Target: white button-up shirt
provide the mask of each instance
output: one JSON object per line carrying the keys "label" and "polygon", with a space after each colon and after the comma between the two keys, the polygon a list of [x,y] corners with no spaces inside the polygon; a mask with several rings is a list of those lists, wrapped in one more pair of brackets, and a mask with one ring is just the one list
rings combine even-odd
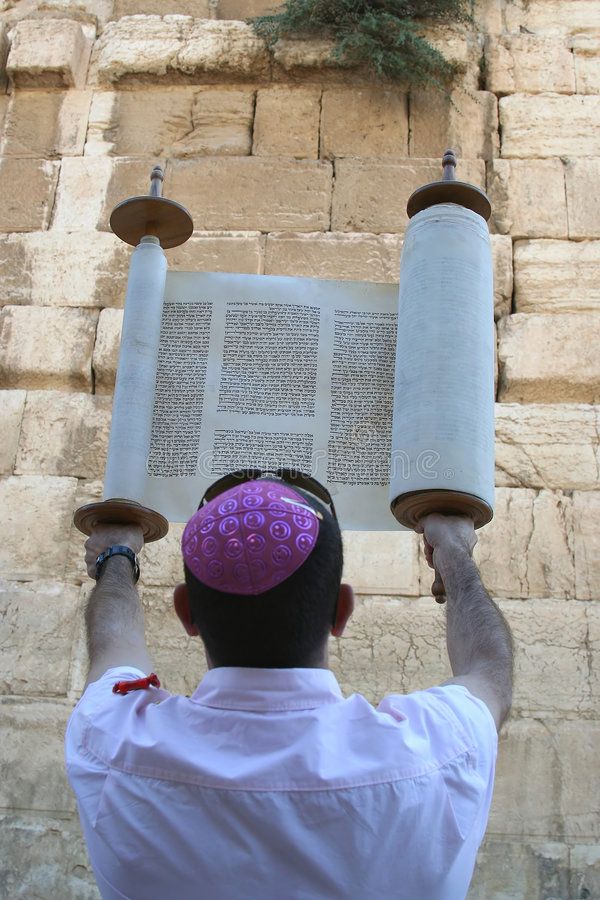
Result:
{"label": "white button-up shirt", "polygon": [[458,900],[465,897],[490,808],[497,743],[496,727],[487,706],[462,687],[454,685],[385,698],[376,710],[358,693],[344,699],[334,675],[326,669],[279,669],[213,668],[190,699],[153,688],[121,695],[111,693],[115,681],[143,677],[137,668],[112,668],[86,690],[70,718],[66,736],[66,761],[93,867],[103,897],[139,900],[310,900],[388,898],[415,900]]}

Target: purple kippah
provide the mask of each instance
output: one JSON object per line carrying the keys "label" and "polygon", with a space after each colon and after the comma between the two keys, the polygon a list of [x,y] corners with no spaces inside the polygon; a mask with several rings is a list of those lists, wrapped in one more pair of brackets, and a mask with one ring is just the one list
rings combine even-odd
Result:
{"label": "purple kippah", "polygon": [[301,566],[315,547],[319,531],[319,514],[308,505],[303,496],[284,483],[261,479],[242,483],[227,490],[199,509],[187,523],[182,539],[182,551],[185,564],[199,581],[221,592],[244,595],[256,595],[268,591],[288,578]]}

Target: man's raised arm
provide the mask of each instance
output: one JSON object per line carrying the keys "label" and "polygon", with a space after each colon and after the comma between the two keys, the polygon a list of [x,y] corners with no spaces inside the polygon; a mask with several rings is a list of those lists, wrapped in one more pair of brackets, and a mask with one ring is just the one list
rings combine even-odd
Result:
{"label": "man's raised arm", "polygon": [[[471,557],[476,540],[473,524],[470,519],[431,515],[422,520],[417,530],[424,534],[427,562],[439,574],[443,582],[447,603],[447,647],[454,678],[444,683],[463,685],[475,696],[484,701],[490,710],[499,730],[510,709],[512,698],[512,679],[513,657],[511,632],[504,617],[483,586],[479,572]],[[434,585],[434,593],[438,593],[439,582]]]}
{"label": "man's raised arm", "polygon": [[[85,615],[90,668],[86,685],[98,679],[109,668],[119,666],[133,666],[149,674],[153,666],[145,644],[143,614],[135,581],[132,563],[127,556],[113,555],[102,564],[100,576],[89,598]],[[137,556],[143,546],[142,530],[137,526],[102,525],[96,528],[86,542],[86,566],[90,578],[96,579],[96,559],[108,548],[118,546],[129,548]]]}

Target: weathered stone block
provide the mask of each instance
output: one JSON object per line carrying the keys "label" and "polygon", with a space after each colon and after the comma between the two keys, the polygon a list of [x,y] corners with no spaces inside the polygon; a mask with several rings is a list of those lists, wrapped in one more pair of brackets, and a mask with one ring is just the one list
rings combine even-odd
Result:
{"label": "weathered stone block", "polygon": [[27,397],[21,428],[21,434],[15,474],[35,474],[69,476],[92,478],[100,476],[104,469],[111,415],[111,398],[106,396],[76,393],[63,393],[56,391],[29,391]]}
{"label": "weathered stone block", "polygon": [[[540,597],[562,599],[575,597],[575,579],[572,540],[572,500],[560,492],[497,488],[496,493],[495,515],[491,523],[478,533],[478,543],[474,552],[474,558],[478,565],[486,588],[493,597],[519,598]],[[429,594],[433,572],[423,561],[421,568],[421,593]]]}
{"label": "weathered stone block", "polygon": [[[56,582],[47,581],[31,582],[10,582],[0,579],[0,606],[2,613],[0,620],[0,641],[3,649],[0,658],[0,693],[63,696],[67,693],[71,650],[75,632],[75,619],[79,590],[77,586]],[[36,659],[43,653],[43,665],[36,665]]]}
{"label": "weathered stone block", "polygon": [[317,278],[397,283],[402,240],[398,235],[343,233],[296,234],[283,232],[267,235],[265,269],[265,274],[312,277]]}
{"label": "weathered stone block", "polygon": [[570,44],[573,52],[575,68],[576,87],[577,93],[586,94],[600,94],[600,38],[593,34],[582,34],[571,37]]}
{"label": "weathered stone block", "polygon": [[482,47],[480,37],[470,26],[460,24],[446,25],[436,23],[424,28],[424,36],[446,59],[454,63],[457,73],[454,80],[455,84],[470,91],[478,90],[480,60],[482,55]]}
{"label": "weathered stone block", "polygon": [[6,863],[0,876],[0,889],[4,896],[14,898],[42,897],[49,896],[82,900],[96,900],[100,897],[89,861],[78,818],[50,817],[41,813],[20,813],[14,814],[5,814],[0,817],[0,854]]}
{"label": "weathered stone block", "polygon": [[567,844],[533,839],[511,840],[510,836],[491,834],[489,830],[478,854],[473,880],[468,895],[469,900],[509,899],[543,897],[569,897],[569,848]]}
{"label": "weathered stone block", "polygon": [[100,83],[137,80],[149,81],[168,75],[193,75],[196,79],[204,77],[222,80],[224,76],[232,78],[250,78],[268,75],[270,63],[264,43],[246,23],[235,21],[216,21],[171,15],[163,16],[145,15],[127,17],[109,23],[98,41],[94,66]]}
{"label": "weathered stone block", "polygon": [[0,505],[3,510],[5,533],[0,550],[0,573],[10,580],[26,580],[53,577],[60,580],[66,564],[65,554],[77,483],[76,479],[38,476],[10,476],[0,480]]}
{"label": "weathered stone block", "polygon": [[[147,192],[149,187],[150,168],[146,160],[132,159],[119,159],[111,160],[112,167],[103,206],[98,224],[98,228],[102,230],[110,230],[109,222],[110,216],[115,206],[124,199]],[[160,163],[164,166],[164,160],[156,160]],[[169,195],[175,200],[174,194]]]}
{"label": "weathered stone block", "polygon": [[343,692],[347,695],[356,691],[362,693],[372,703],[377,704],[385,695],[427,688],[440,683],[451,676],[445,645],[445,619],[442,609],[432,599],[394,599],[383,597],[359,597],[355,611],[342,637],[329,641],[330,665],[340,682]]}
{"label": "weathered stone block", "polygon": [[596,487],[598,467],[600,460],[599,431],[599,414],[595,407],[586,405],[548,404],[520,404],[498,403],[496,409],[496,485],[501,486],[574,490],[588,490]]}
{"label": "weathered stone block", "polygon": [[[84,585],[83,589],[86,598],[93,584],[87,573],[85,563],[85,542],[88,538],[78,530],[72,522],[69,530],[64,573],[63,577],[65,581]],[[73,664],[75,668],[79,667],[83,677],[75,686],[80,695],[86,679],[88,667],[87,652],[83,619],[83,594],[80,598],[80,610],[78,614],[80,621],[80,633],[75,642],[75,648],[73,658]],[[73,512],[86,504],[103,500],[103,479],[95,480],[78,480],[73,507]],[[81,652],[81,659],[78,663],[79,643],[80,639],[82,643]],[[73,672],[69,696],[73,688]]]}
{"label": "weathered stone block", "polygon": [[0,888],[4,895],[17,898],[51,895],[64,898],[76,897],[80,900],[98,900],[99,896],[77,817],[65,819],[63,814],[56,818],[38,814],[20,813],[0,816],[0,852],[7,863],[0,875]]}
{"label": "weathered stone block", "polygon": [[600,175],[600,159],[578,159],[567,160],[565,170],[566,190],[569,228],[568,230],[569,238],[575,239],[600,237],[600,217],[598,213],[597,197],[595,193]]}
{"label": "weathered stone block", "polygon": [[[577,598],[585,600],[600,600],[600,532],[598,526],[600,511],[600,492],[596,491],[574,492],[573,499],[574,527],[574,544],[576,591]],[[600,650],[600,627],[598,633],[598,650]]]}
{"label": "weathered stone block", "polygon": [[6,306],[0,312],[0,347],[2,354],[0,361],[0,385],[6,387],[18,387],[34,389],[45,388],[80,390],[91,390],[91,360],[98,313],[92,310],[74,309],[54,309],[35,307]]}
{"label": "weathered stone block", "polygon": [[[300,75],[305,78],[309,76],[308,70],[313,69],[320,70],[317,74],[326,69],[338,71],[341,67],[333,60],[332,53],[334,46],[334,41],[327,39],[319,39],[313,38],[308,40],[293,38],[278,40],[273,49],[273,57],[275,62],[286,75],[291,73]],[[342,66],[342,71],[346,68]]]}
{"label": "weathered stone block", "polygon": [[74,91],[53,93],[36,91],[17,91],[13,93],[7,113],[1,147],[3,156],[45,158],[82,155],[85,141],[88,116],[92,92]]}
{"label": "weathered stone block", "polygon": [[516,242],[514,249],[514,271],[515,307],[517,312],[600,312],[600,283],[598,277],[600,266],[600,241],[563,241],[538,240]]}
{"label": "weathered stone block", "polygon": [[[463,178],[462,170],[466,159],[491,159],[498,155],[499,148],[497,99],[493,93],[482,91],[453,91],[449,96],[438,91],[415,90],[410,93],[410,156],[435,158],[436,154],[441,155],[444,147],[452,147],[461,159],[458,178]],[[372,155],[381,155],[376,152]]]}
{"label": "weathered stone block", "polygon": [[510,313],[511,309],[513,290],[513,247],[511,237],[506,235],[492,234],[491,240],[494,280],[494,312],[496,320]]}
{"label": "weathered stone block", "polygon": [[[510,234],[513,238],[532,238],[541,237],[558,238],[567,236],[568,225],[563,164],[559,159],[537,160],[513,160],[497,159],[492,162],[488,176],[488,193],[492,206],[491,228],[501,233]],[[467,179],[461,172],[461,178]]]}
{"label": "weathered stone block", "polygon": [[123,17],[142,14],[163,16],[172,14],[190,16],[198,18],[210,18],[211,5],[210,0],[114,0],[112,19],[118,19]]}
{"label": "weathered stone block", "polygon": [[[167,536],[159,541],[146,544],[143,551],[140,584],[145,587],[154,587],[159,586],[172,590],[179,583],[183,581],[183,563],[181,551],[181,539],[185,525],[171,522]],[[168,602],[168,591],[164,591],[165,595]]]}
{"label": "weathered stone block", "polygon": [[0,232],[20,232],[46,229],[49,224],[58,174],[58,163],[46,160],[3,158],[0,162],[0,190],[3,200],[0,210]]}
{"label": "weathered stone block", "polygon": [[0,390],[0,418],[3,424],[3,437],[0,447],[0,474],[4,475],[13,473],[18,445],[26,392],[21,390]]}
{"label": "weathered stone block", "polygon": [[500,99],[500,122],[502,130],[502,157],[538,158],[560,156],[591,157],[600,155],[600,136],[597,124],[600,114],[600,96],[578,95],[567,96],[556,94],[525,95],[517,94]]}
{"label": "weathered stone block", "polygon": [[49,306],[110,307],[123,305],[130,248],[113,235],[105,232],[71,233],[54,230],[0,237],[0,304]]}
{"label": "weathered stone block", "polygon": [[598,743],[600,739],[600,722],[596,720],[583,722],[569,721],[562,723],[556,730],[555,744],[557,756],[561,763],[562,799],[562,809],[564,820],[564,835],[567,840],[581,842],[600,838],[600,818],[598,814],[598,798],[600,791],[600,769],[597,764],[598,756]]}
{"label": "weathered stone block", "polygon": [[257,91],[252,153],[256,156],[307,158],[317,158],[319,149],[319,130],[321,89],[314,87],[292,87],[285,85]]}
{"label": "weathered stone block", "polygon": [[253,90],[179,87],[168,89],[95,93],[92,105],[85,155],[142,156],[146,158],[153,156],[246,155],[250,153],[254,97]]}
{"label": "weathered stone block", "polygon": [[527,31],[537,34],[562,35],[576,34],[580,32],[592,32],[600,27],[600,8],[595,0],[571,0],[566,4],[561,0],[516,0],[505,5],[505,30],[511,32]]}
{"label": "weathered stone block", "polygon": [[596,844],[583,844],[572,846],[570,852],[570,884],[571,896],[577,897],[577,895],[591,898],[597,895],[600,896],[600,847]]}
{"label": "weathered stone block", "polygon": [[92,42],[91,36],[85,32],[78,22],[65,18],[46,18],[42,19],[30,19],[17,22],[14,29],[11,47],[7,62],[7,72],[17,88],[37,87],[35,88],[82,87],[85,83]]}
{"label": "weathered stone block", "polygon": [[[53,230],[62,231],[92,231],[97,228],[104,208],[105,200],[114,165],[114,160],[100,157],[86,157],[82,158],[64,158],[61,164],[60,183],[57,190],[56,203],[53,219]],[[137,185],[133,195],[138,195],[146,192],[149,179],[149,169],[147,165],[146,177]],[[119,201],[133,194],[119,196]]]}
{"label": "weathered stone block", "polygon": [[534,34],[520,33],[518,34],[499,34],[488,37],[485,46],[486,88],[496,94],[510,94],[520,92],[531,94],[550,91],[560,93],[575,93],[575,78],[573,57],[567,39],[559,37],[540,37]]}
{"label": "weathered stone block", "polygon": [[328,89],[323,92],[321,126],[321,156],[326,158],[343,157],[380,157],[393,156],[402,158],[408,156],[408,107],[406,93],[398,88],[370,87]]}
{"label": "weathered stone block", "polygon": [[344,531],[343,535],[344,551],[344,565],[343,580],[350,583],[357,594],[376,594],[410,596],[419,596],[418,544],[417,535],[404,532],[370,532]]}
{"label": "weathered stone block", "polygon": [[169,162],[167,174],[170,196],[184,198],[197,229],[258,230],[262,231],[281,230],[315,231],[328,229],[332,182],[331,163],[318,161],[255,158],[207,159]]}
{"label": "weathered stone block", "polygon": [[114,385],[118,361],[123,314],[122,310],[112,309],[103,309],[100,314],[93,352],[92,365],[94,376],[95,390],[97,394],[112,394]]}
{"label": "weathered stone block", "polygon": [[541,315],[517,313],[500,321],[498,326],[500,378],[499,399],[504,402],[559,402],[594,403],[600,401],[600,318],[593,313]]}
{"label": "weathered stone block", "polygon": [[[430,181],[439,180],[440,166],[439,160],[413,160],[397,161],[341,159],[335,161],[336,174],[333,197],[331,227],[333,231],[404,232],[408,220],[405,211],[408,196],[417,188]],[[461,165],[460,178],[483,187],[485,183],[484,162],[479,160],[467,160]]]}
{"label": "weathered stone block", "polygon": [[10,48],[10,44],[7,32],[5,21],[0,24],[0,87],[4,90],[6,87],[7,82],[6,69],[6,62]]}
{"label": "weathered stone block", "polygon": [[245,19],[261,15],[266,15],[276,11],[282,4],[282,0],[218,0],[217,13],[217,18],[222,19]]}
{"label": "weathered stone block", "polygon": [[222,272],[260,274],[263,269],[264,244],[265,238],[258,232],[202,232],[195,234],[184,244],[167,252],[169,270]]}
{"label": "weathered stone block", "polygon": [[3,698],[1,704],[3,723],[3,754],[4,776],[0,785],[0,803],[4,808],[46,812],[72,812],[75,808],[75,799],[68,784],[64,768],[64,733],[67,720],[72,708],[72,704],[53,701],[20,701],[10,698]]}

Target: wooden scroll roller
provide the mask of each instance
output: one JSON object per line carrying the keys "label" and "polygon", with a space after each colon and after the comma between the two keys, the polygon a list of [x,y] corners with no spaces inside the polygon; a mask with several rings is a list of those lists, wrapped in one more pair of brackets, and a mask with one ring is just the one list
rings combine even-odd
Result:
{"label": "wooden scroll roller", "polygon": [[113,211],[110,220],[111,229],[121,240],[135,247],[130,263],[118,368],[116,379],[111,428],[104,484],[104,501],[83,505],[74,513],[74,525],[87,536],[97,524],[136,524],[142,527],[146,543],[160,539],[168,532],[168,521],[162,514],[143,505],[140,501],[144,494],[143,476],[146,465],[133,465],[133,459],[146,461],[150,442],[156,365],[167,263],[163,250],[175,247],[187,241],[193,231],[193,222],[186,209],[174,201],[162,197],[163,169],[156,165],[151,172],[150,194],[128,199],[118,204]]}
{"label": "wooden scroll roller", "polygon": [[487,224],[492,208],[484,192],[473,185],[455,180],[456,156],[450,149],[443,156],[443,180],[422,186],[411,195],[406,208],[410,221],[406,231],[401,262],[397,352],[397,386],[394,408],[390,507],[398,522],[411,528],[430,513],[471,517],[477,529],[492,520],[494,497],[494,354],[492,257]]}

